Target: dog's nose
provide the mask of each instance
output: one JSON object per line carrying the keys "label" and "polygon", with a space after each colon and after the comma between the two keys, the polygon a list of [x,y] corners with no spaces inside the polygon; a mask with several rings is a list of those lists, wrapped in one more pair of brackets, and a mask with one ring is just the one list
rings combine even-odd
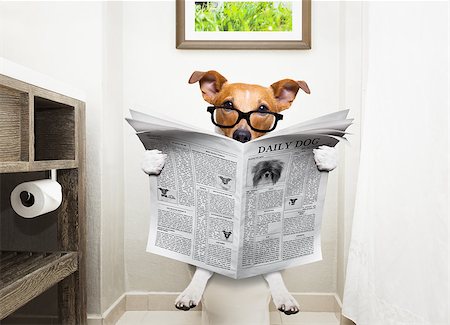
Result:
{"label": "dog's nose", "polygon": [[244,129],[237,129],[233,134],[233,139],[234,139],[243,143],[247,142],[251,140],[251,135],[249,131]]}

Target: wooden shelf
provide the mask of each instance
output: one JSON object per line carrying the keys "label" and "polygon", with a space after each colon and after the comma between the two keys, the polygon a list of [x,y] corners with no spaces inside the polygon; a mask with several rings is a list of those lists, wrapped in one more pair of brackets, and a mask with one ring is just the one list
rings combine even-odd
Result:
{"label": "wooden shelf", "polygon": [[[0,74],[0,209],[2,216],[0,220],[4,226],[0,228],[0,319],[9,316],[7,321],[12,320],[17,316],[13,312],[57,283],[58,320],[62,325],[85,325],[87,321],[86,307],[85,238],[86,201],[85,166],[85,103],[75,98]],[[58,208],[42,217],[31,220],[20,220],[11,207],[9,197],[13,188],[20,183],[49,177],[42,171],[47,171],[57,169],[57,180],[62,186],[62,203]],[[46,251],[54,253],[38,253],[24,252],[35,250]],[[33,301],[28,305],[33,307]]]}
{"label": "wooden shelf", "polygon": [[78,270],[78,254],[75,252],[57,252],[47,253],[25,252],[3,252],[0,252],[0,320],[6,317],[11,313],[74,272]]}
{"label": "wooden shelf", "polygon": [[0,162],[0,173],[9,173],[24,172],[45,171],[53,169],[64,169],[79,168],[77,160],[43,160],[45,161],[23,162],[24,161],[16,162]]}
{"label": "wooden shelf", "polygon": [[27,172],[29,169],[29,162],[20,161],[2,162],[0,160],[0,173],[4,173],[21,172]]}

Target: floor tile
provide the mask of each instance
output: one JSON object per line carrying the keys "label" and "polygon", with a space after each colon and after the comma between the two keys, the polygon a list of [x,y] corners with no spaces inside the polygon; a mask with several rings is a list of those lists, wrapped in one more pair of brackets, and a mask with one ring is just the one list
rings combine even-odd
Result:
{"label": "floor tile", "polygon": [[201,325],[201,311],[185,311],[187,312],[179,311],[153,311],[151,312],[147,312],[141,324],[146,325]]}
{"label": "floor tile", "polygon": [[281,312],[281,320],[283,325],[339,325],[339,321],[336,317],[334,313],[328,312],[299,312],[298,314],[290,315],[286,315]]}
{"label": "floor tile", "polygon": [[117,325],[129,325],[142,324],[144,317],[149,313],[146,311],[126,311],[122,316],[116,324]]}
{"label": "floor tile", "polygon": [[281,325],[281,319],[280,312],[278,311],[272,311],[274,312],[270,312],[270,324],[273,325]]}

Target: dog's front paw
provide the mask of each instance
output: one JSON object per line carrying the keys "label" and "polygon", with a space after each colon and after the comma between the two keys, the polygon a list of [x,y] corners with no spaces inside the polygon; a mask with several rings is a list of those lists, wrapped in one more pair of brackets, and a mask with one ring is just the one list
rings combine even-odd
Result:
{"label": "dog's front paw", "polygon": [[141,166],[144,172],[150,175],[159,175],[161,171],[164,166],[167,155],[158,150],[146,150],[144,154],[144,158],[143,158]]}
{"label": "dog's front paw", "polygon": [[272,290],[272,299],[277,309],[287,315],[295,314],[299,312],[299,305],[298,303],[292,295],[286,290],[275,290],[277,291]]}
{"label": "dog's front paw", "polygon": [[177,297],[177,298],[175,302],[175,307],[178,309],[186,311],[197,306],[199,303],[203,294],[203,290],[200,289],[202,288],[197,288],[189,286]]}
{"label": "dog's front paw", "polygon": [[318,147],[317,149],[313,149],[314,157],[317,167],[320,171],[331,171],[337,167],[337,153],[336,148],[323,145],[323,146]]}

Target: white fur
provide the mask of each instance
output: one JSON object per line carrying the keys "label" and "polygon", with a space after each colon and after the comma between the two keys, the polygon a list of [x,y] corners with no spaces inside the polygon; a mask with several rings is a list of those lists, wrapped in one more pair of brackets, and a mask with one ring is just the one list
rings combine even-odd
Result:
{"label": "white fur", "polygon": [[[188,310],[198,305],[200,301],[207,283],[213,272],[197,267],[193,277],[190,283],[187,287],[177,298],[174,305],[179,309]],[[273,272],[263,275],[268,284],[274,303],[278,309],[286,314],[293,314],[299,312],[299,305],[287,289],[285,285],[280,272]],[[322,171],[330,171],[337,167],[337,153],[335,148],[326,146],[322,146],[314,150],[314,156],[318,169]],[[163,154],[158,150],[146,150],[142,164],[142,169],[148,174],[158,175],[162,169],[167,155]]]}
{"label": "white fur", "polygon": [[280,272],[271,272],[263,275],[268,284],[271,293],[272,299],[277,309],[287,314],[296,314],[299,310],[299,305],[293,296],[290,294],[285,285]]}
{"label": "white fur", "polygon": [[198,305],[201,299],[207,283],[209,279],[213,274],[214,272],[198,267],[197,267],[191,281],[184,291],[178,296],[175,302],[175,306],[179,309],[188,310]]}
{"label": "white fur", "polygon": [[158,150],[146,150],[145,154],[144,152],[144,157],[141,164],[141,168],[142,168],[144,172],[150,175],[159,175],[162,170],[164,166],[167,155]]}
{"label": "white fur", "polygon": [[331,171],[337,167],[337,152],[335,148],[336,147],[331,147],[323,145],[314,150],[313,148],[314,158],[317,166],[320,171]]}

